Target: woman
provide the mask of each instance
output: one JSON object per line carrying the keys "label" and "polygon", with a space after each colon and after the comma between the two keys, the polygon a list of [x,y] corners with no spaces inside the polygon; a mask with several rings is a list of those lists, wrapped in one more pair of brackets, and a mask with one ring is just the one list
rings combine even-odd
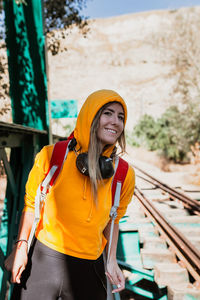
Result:
{"label": "woman", "polygon": [[[14,288],[12,299],[23,299],[53,300],[57,299],[78,300],[101,300],[106,299],[106,280],[102,254],[108,240],[110,228],[111,189],[112,177],[104,179],[98,162],[101,155],[112,158],[112,166],[115,162],[116,142],[124,153],[125,149],[125,139],[124,128],[127,117],[127,109],[124,101],[119,94],[111,90],[100,90],[93,93],[87,98],[80,111],[74,132],[74,137],[77,143],[72,151],[68,153],[67,158],[59,175],[49,193],[41,213],[41,217],[35,234],[36,238],[29,254],[29,259],[27,253],[27,242],[34,219],[34,200],[37,188],[47,173],[52,152],[53,146],[45,146],[36,157],[34,165],[31,171],[26,185],[25,204],[19,228],[18,240],[11,254],[7,259],[5,263],[6,268],[12,272],[11,281],[17,283]],[[106,274],[111,282],[118,287],[113,292],[121,291],[126,286],[123,274],[118,266],[116,258],[116,251],[118,236],[118,221],[124,214],[133,194],[134,186],[134,172],[130,165],[122,188],[118,215],[115,221],[112,244]],[[79,171],[76,164],[77,158],[81,153],[88,153],[88,165],[89,177]]]}

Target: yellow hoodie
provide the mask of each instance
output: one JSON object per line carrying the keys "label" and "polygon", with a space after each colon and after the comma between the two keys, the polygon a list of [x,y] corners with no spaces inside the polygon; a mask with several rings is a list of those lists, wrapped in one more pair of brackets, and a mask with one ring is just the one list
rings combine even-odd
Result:
{"label": "yellow hoodie", "polygon": [[[112,178],[106,179],[98,186],[98,206],[95,205],[91,189],[89,177],[82,175],[76,167],[76,154],[72,151],[69,153],[61,171],[49,193],[42,211],[40,221],[36,233],[36,238],[49,247],[55,250],[75,257],[87,259],[97,259],[101,254],[107,242],[103,234],[104,229],[108,223],[112,200],[111,191],[111,186]],[[105,104],[109,102],[117,101],[123,105],[125,116],[125,122],[127,118],[127,109],[123,99],[115,92],[109,90],[102,90],[92,93],[83,105],[77,119],[76,127],[74,131],[74,135],[78,143],[77,148],[81,147],[83,153],[88,150],[90,129],[93,120],[98,110]],[[45,176],[49,168],[53,145],[46,146],[37,154],[34,165],[30,173],[26,186],[25,202],[24,211],[34,211],[34,200],[38,186]],[[120,202],[120,206],[118,210],[118,215],[116,222],[124,215],[128,204],[131,200],[133,194],[135,181],[134,172],[130,166],[123,185]],[[102,155],[110,156],[114,147],[112,144]]]}

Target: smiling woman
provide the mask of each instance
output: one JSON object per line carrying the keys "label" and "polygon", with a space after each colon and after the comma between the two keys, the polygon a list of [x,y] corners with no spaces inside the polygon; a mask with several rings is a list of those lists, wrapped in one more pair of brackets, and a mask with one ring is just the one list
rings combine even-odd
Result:
{"label": "smiling woman", "polygon": [[[37,155],[34,165],[30,173],[26,187],[25,204],[21,220],[18,238],[11,254],[5,261],[5,267],[13,273],[11,279],[15,284],[11,300],[36,300],[52,299],[75,300],[106,300],[106,280],[103,259],[103,252],[105,248],[109,253],[106,268],[106,274],[111,283],[117,287],[112,292],[118,292],[125,288],[125,280],[122,272],[118,266],[116,258],[116,252],[119,228],[118,223],[121,217],[125,214],[127,206],[131,200],[133,194],[135,178],[133,169],[126,163],[127,167],[124,180],[121,186],[120,202],[118,208],[113,231],[111,231],[112,184],[115,168],[120,160],[116,152],[116,147],[120,146],[122,152],[125,151],[124,127],[127,119],[127,110],[125,102],[119,94],[111,90],[99,90],[88,96],[79,113],[74,131],[71,135],[67,158],[64,162],[60,174],[51,188],[45,201],[35,235],[35,239],[28,256],[27,251],[27,242],[34,219],[35,202],[34,200],[38,187],[44,179],[49,167],[54,145],[45,146]],[[84,170],[78,166],[77,161],[84,158]]]}
{"label": "smiling woman", "polygon": [[103,110],[99,120],[99,125],[97,133],[97,136],[101,143],[102,147],[102,150],[108,143],[108,145],[115,144],[118,139],[121,135],[124,129],[124,112],[123,108],[121,104],[116,102],[117,103],[111,103],[106,106]]}

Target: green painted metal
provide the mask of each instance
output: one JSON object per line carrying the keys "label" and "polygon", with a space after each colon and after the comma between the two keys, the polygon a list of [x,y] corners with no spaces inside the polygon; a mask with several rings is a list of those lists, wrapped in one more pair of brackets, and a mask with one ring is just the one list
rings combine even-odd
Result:
{"label": "green painted metal", "polygon": [[[25,183],[34,159],[34,155],[40,150],[43,145],[48,144],[49,118],[49,114],[47,92],[47,82],[45,66],[45,40],[43,30],[42,0],[27,0],[17,5],[15,0],[4,0],[5,21],[6,29],[6,39],[10,84],[10,92],[12,109],[13,121],[16,125],[6,127],[0,124],[1,133],[0,142],[0,155],[5,167],[8,180],[8,182],[0,231],[0,299],[4,300],[9,284],[9,278],[10,274],[3,269],[3,262],[6,256],[11,252],[12,246],[17,234],[20,216],[23,208]],[[5,147],[10,147],[10,158],[6,157]],[[22,128],[20,125],[28,126]],[[40,132],[35,132],[37,128]]]}
{"label": "green painted metal", "polygon": [[137,230],[131,230],[126,218],[126,217],[121,220],[120,225],[119,237],[117,249],[117,257],[118,263],[122,269],[130,271],[132,274],[131,279],[126,282],[126,288],[136,294],[144,297],[147,299],[167,299],[166,292],[166,288],[160,287],[154,282],[154,270],[147,270],[143,268],[141,258],[140,251],[139,234]]}
{"label": "green painted metal", "polygon": [[48,130],[49,124],[48,108],[47,89],[47,82],[45,70],[45,58],[44,51],[45,41],[43,33],[43,28],[42,7],[41,0],[25,0],[26,4],[16,4],[16,0],[4,0],[5,19],[6,27],[6,38],[10,83],[10,93],[12,106],[13,122],[42,130]]}
{"label": "green painted metal", "polygon": [[77,100],[52,100],[51,103],[51,116],[53,119],[62,118],[76,118],[78,113],[77,102]]}
{"label": "green painted metal", "polygon": [[[17,234],[20,216],[23,208],[23,200],[25,185],[27,179],[28,173],[32,165],[33,161],[33,138],[30,136],[26,136],[26,138],[23,142],[23,146],[21,147],[13,148],[11,152],[10,161],[8,159],[5,153],[5,149],[1,149],[0,152],[5,154],[0,156],[3,160],[8,180],[8,185],[6,195],[4,202],[4,211],[1,222],[1,230],[0,243],[2,258],[6,256],[11,251],[13,243],[16,238]],[[4,299],[8,285],[8,281],[10,274],[1,268],[0,270],[1,286],[0,295],[0,299]],[[27,157],[27,152],[29,154]],[[2,260],[1,265],[2,267]]]}
{"label": "green painted metal", "polygon": [[[17,234],[19,222],[24,202],[24,198],[25,184],[27,180],[28,174],[32,166],[35,155],[42,147],[41,142],[43,140],[47,140],[43,137],[47,136],[47,132],[14,124],[7,124],[0,121],[0,159],[3,163],[6,173],[8,181],[6,195],[4,202],[4,209],[0,229],[0,300],[5,300],[7,290],[10,285],[9,280],[10,274],[4,270],[3,264],[6,256],[11,252],[12,246]],[[58,140],[62,137],[54,136],[54,141]],[[8,291],[10,293],[12,289],[12,285]]]}

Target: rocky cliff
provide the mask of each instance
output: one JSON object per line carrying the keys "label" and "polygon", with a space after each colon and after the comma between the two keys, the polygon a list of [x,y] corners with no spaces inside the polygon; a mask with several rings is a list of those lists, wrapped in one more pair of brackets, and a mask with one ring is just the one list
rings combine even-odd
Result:
{"label": "rocky cliff", "polygon": [[[173,62],[167,48],[172,42],[171,38],[165,38],[175,36],[180,28],[176,28],[177,20],[181,20],[182,24],[187,25],[188,20],[184,18],[191,14],[196,16],[199,15],[200,7],[193,8],[183,8],[177,11],[153,11],[141,13],[125,15],[111,18],[93,20],[89,22],[90,31],[85,38],[77,29],[73,29],[66,39],[60,39],[60,51],[58,55],[53,56],[49,53],[50,99],[77,99],[80,107],[87,95],[95,90],[104,88],[113,89],[119,92],[127,102],[129,114],[127,126],[130,131],[134,125],[144,113],[148,113],[158,118],[166,109],[170,105],[174,104],[174,87],[177,80],[177,72],[174,72]],[[176,95],[176,102],[180,100]]]}

